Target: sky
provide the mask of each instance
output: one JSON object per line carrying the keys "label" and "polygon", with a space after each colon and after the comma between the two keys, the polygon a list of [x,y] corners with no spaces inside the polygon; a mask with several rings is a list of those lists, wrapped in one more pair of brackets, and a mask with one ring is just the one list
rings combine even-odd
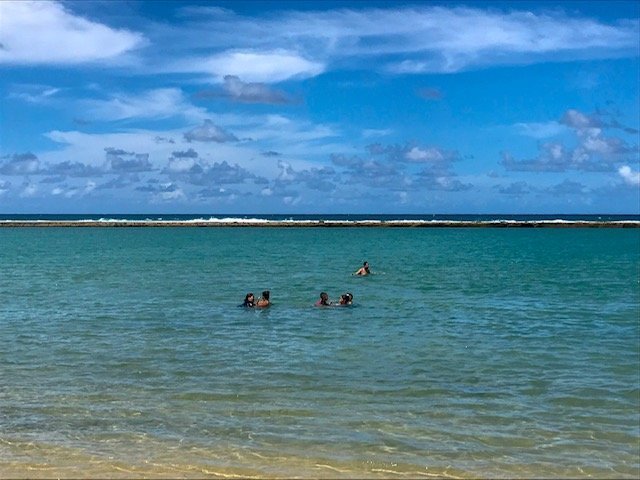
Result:
{"label": "sky", "polygon": [[640,214],[640,1],[499,2],[251,1],[222,2],[1,0],[0,5],[0,213],[169,213],[502,214]]}

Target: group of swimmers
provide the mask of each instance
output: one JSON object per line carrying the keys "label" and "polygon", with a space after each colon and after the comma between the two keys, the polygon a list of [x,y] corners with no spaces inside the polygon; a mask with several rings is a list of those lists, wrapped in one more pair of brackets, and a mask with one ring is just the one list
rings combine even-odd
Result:
{"label": "group of swimmers", "polygon": [[[254,294],[250,292],[246,294],[243,304],[239,306],[247,308],[265,308],[270,306],[270,291],[266,290],[262,292],[262,296],[256,300]],[[323,307],[335,305],[346,306],[353,304],[353,293],[347,292],[341,295],[339,301],[335,304],[330,301],[327,292],[321,292],[319,300],[314,304],[319,307]],[[369,265],[366,260],[363,264],[353,275],[361,276],[365,276],[371,273]]]}
{"label": "group of swimmers", "polygon": [[246,294],[242,307],[253,308],[265,308],[270,306],[270,291],[266,290],[262,292],[262,295],[256,302],[254,294],[250,292]]}

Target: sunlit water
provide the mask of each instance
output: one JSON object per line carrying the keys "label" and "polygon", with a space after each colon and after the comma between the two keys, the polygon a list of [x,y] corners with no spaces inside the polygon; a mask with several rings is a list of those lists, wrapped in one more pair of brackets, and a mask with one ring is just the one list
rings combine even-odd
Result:
{"label": "sunlit water", "polygon": [[[0,228],[0,477],[204,477],[210,475],[253,477],[637,477],[640,473],[640,229],[586,229],[184,228],[53,228]],[[270,289],[274,306],[263,312],[238,308],[246,292]],[[334,301],[347,290],[354,294],[354,306],[319,309],[312,305],[324,289]],[[364,279],[350,275],[367,259],[375,274]]]}

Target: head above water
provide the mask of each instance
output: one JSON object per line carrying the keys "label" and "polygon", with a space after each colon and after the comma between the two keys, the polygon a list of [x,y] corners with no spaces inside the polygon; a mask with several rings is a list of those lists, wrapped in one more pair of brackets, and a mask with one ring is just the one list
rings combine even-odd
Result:
{"label": "head above water", "polygon": [[326,306],[330,305],[329,298],[328,294],[325,292],[321,292],[320,295],[320,299],[318,303],[320,305]]}
{"label": "head above water", "polygon": [[270,291],[266,290],[262,292],[262,298],[266,300],[269,300],[270,296]]}
{"label": "head above water", "polygon": [[347,293],[341,295],[340,300],[340,304],[345,305],[351,304],[353,299],[353,295],[351,293],[347,292]]}

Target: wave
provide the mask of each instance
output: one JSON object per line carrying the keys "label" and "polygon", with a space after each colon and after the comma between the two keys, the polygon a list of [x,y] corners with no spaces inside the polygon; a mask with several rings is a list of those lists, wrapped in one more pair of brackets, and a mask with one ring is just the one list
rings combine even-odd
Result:
{"label": "wave", "polygon": [[54,227],[73,226],[109,226],[132,227],[158,226],[242,226],[303,227],[307,226],[326,227],[477,227],[482,226],[505,227],[546,227],[550,226],[561,227],[640,227],[640,217],[631,215],[623,216],[568,216],[564,218],[539,216],[514,216],[514,218],[487,218],[482,216],[457,218],[453,216],[440,218],[391,218],[387,215],[382,218],[364,217],[353,219],[336,216],[316,216],[312,218],[301,216],[294,217],[266,218],[275,216],[179,216],[145,216],[139,215],[97,216],[93,218],[89,216],[51,216],[46,218],[30,216],[11,215],[0,218],[0,226],[50,226]]}

